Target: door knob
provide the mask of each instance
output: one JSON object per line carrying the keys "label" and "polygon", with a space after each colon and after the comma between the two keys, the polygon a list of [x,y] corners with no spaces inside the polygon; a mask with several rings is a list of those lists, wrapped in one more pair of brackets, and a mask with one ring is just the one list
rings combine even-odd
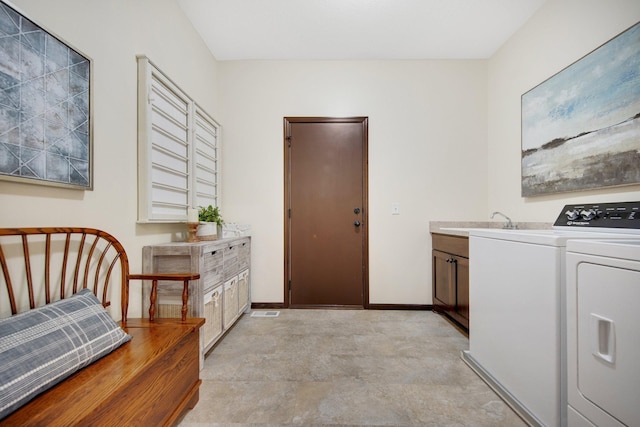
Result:
{"label": "door knob", "polygon": [[359,214],[360,212],[360,208],[356,207],[354,210],[355,215],[356,214]]}
{"label": "door knob", "polygon": [[356,220],[354,223],[355,226],[358,227],[361,225],[360,221]]}

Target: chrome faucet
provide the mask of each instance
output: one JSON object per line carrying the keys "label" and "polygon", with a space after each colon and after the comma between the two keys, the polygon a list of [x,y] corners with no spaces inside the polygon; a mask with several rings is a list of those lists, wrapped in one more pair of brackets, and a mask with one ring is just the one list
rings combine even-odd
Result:
{"label": "chrome faucet", "polygon": [[499,215],[505,218],[507,222],[503,225],[502,229],[516,229],[518,225],[513,224],[510,218],[498,211],[496,211],[491,214],[491,219],[493,219],[495,215]]}

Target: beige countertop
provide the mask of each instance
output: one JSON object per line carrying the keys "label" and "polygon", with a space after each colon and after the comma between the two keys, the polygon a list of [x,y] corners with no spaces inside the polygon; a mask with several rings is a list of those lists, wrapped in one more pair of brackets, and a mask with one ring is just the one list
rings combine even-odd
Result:
{"label": "beige countertop", "polygon": [[[502,229],[505,221],[429,221],[429,229],[430,233],[436,233],[469,237],[469,229],[482,228]],[[518,229],[552,229],[552,223],[539,222],[519,222],[514,223]]]}

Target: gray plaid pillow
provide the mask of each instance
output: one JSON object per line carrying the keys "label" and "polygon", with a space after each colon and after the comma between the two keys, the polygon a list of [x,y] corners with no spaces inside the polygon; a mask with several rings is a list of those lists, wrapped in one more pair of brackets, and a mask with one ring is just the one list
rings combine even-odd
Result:
{"label": "gray plaid pillow", "polygon": [[114,321],[89,289],[84,289],[71,297],[25,312],[0,320],[0,420],[14,411],[40,393],[48,389],[80,369],[104,356],[131,339]]}

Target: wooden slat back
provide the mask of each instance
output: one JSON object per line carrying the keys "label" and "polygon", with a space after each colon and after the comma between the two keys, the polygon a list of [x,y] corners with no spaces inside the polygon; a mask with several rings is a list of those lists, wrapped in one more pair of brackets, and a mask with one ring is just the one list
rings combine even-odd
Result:
{"label": "wooden slat back", "polygon": [[114,286],[120,285],[121,295],[121,316],[126,319],[128,300],[128,284],[129,270],[127,254],[121,244],[111,235],[103,231],[90,228],[0,228],[0,267],[2,271],[0,278],[0,318],[5,317],[68,297],[84,288],[90,288],[106,308],[111,305],[109,287],[112,281],[117,282]]}

